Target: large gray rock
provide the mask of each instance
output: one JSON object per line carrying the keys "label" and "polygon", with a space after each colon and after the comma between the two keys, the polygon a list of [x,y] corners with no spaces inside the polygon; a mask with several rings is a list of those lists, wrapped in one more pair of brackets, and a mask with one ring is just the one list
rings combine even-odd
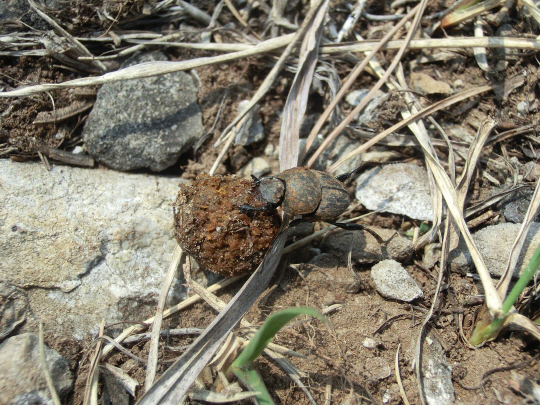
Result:
{"label": "large gray rock", "polygon": [[[0,280],[26,289],[31,312],[36,318],[27,319],[25,327],[35,330],[37,320],[43,321],[47,331],[73,335],[81,339],[87,332],[95,332],[102,317],[108,322],[123,320],[138,321],[150,313],[155,304],[163,277],[168,267],[174,247],[172,204],[177,194],[179,179],[128,174],[107,170],[94,170],[55,166],[49,173],[39,164],[22,164],[0,159],[2,190],[0,194]],[[173,296],[180,291],[177,285],[172,292]]]}
{"label": "large gray rock", "polygon": [[[51,397],[44,375],[42,364],[40,359],[38,337],[30,333],[25,333],[8,339],[0,345],[0,403],[21,405],[32,404],[53,404]],[[45,360],[57,394],[62,399],[72,390],[73,382],[67,361],[54,350],[44,346]]]}
{"label": "large gray rock", "polygon": [[[489,272],[492,276],[499,277],[503,275],[514,242],[522,224],[504,223],[485,227],[474,234],[473,238]],[[518,277],[522,274],[532,257],[537,247],[540,243],[540,223],[533,222],[527,235],[526,240],[517,263],[513,276]],[[453,271],[464,272],[468,271],[473,264],[470,254],[463,240],[462,239],[456,249],[450,252],[449,258]]]}
{"label": "large gray rock", "polygon": [[430,195],[428,175],[425,169],[413,164],[395,164],[377,167],[362,174],[357,181],[356,197],[368,210],[379,210],[396,214],[405,215],[413,219],[432,221],[433,217],[432,199]]}
{"label": "large gray rock", "polygon": [[[147,78],[116,82],[103,85],[98,94],[96,102],[86,122],[83,132],[85,144],[90,154],[98,161],[113,169],[126,171],[141,168],[148,168],[154,171],[161,171],[175,164],[181,154],[187,151],[197,139],[203,135],[202,115],[197,102],[197,90],[191,77],[184,71]],[[126,63],[123,67],[156,60],[167,60],[163,53],[154,53],[135,58]]]}

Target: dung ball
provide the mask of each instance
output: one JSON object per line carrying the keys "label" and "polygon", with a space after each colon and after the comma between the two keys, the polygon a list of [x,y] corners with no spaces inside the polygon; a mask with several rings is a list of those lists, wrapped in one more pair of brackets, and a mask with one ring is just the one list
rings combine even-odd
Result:
{"label": "dung ball", "polygon": [[233,175],[223,176],[202,174],[194,181],[181,185],[174,207],[175,217],[175,236],[179,245],[188,253],[194,257],[200,265],[209,270],[225,276],[231,276],[252,272],[258,267],[279,231],[282,220],[276,212],[257,211],[248,213],[241,211],[239,207],[245,204],[255,207],[262,207],[266,204],[251,181],[239,178]]}

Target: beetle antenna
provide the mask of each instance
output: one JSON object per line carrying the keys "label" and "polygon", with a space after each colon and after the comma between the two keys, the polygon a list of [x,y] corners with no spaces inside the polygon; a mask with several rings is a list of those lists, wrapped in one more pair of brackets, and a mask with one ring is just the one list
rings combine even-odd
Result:
{"label": "beetle antenna", "polygon": [[367,232],[373,236],[377,241],[379,244],[383,244],[386,242],[377,233],[369,228],[366,227],[358,224],[350,223],[330,223],[335,226],[336,226],[345,230],[363,230]]}
{"label": "beetle antenna", "polygon": [[371,162],[367,161],[369,162],[363,162],[358,166],[351,171],[347,173],[345,173],[335,177],[338,181],[343,182],[348,179],[351,175],[362,169],[365,169],[371,167],[379,166],[385,163],[380,162]]}

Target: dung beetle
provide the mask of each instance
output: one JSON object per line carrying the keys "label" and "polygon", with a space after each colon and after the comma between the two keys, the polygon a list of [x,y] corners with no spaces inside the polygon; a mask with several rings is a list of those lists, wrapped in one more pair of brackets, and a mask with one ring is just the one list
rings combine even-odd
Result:
{"label": "dung beetle", "polygon": [[340,215],[346,211],[351,202],[349,194],[343,183],[349,177],[360,168],[373,165],[366,162],[349,173],[334,177],[325,172],[309,169],[305,167],[297,167],[286,170],[275,176],[265,177],[258,179],[254,177],[254,184],[258,189],[261,197],[267,204],[262,207],[253,207],[245,204],[239,207],[243,211],[271,211],[281,206],[285,213],[293,218],[300,215],[302,217],[292,221],[289,226],[294,226],[303,221],[313,222],[318,221],[324,221],[347,230],[365,230],[374,236],[379,243],[384,243],[379,235],[361,225],[349,223],[339,223],[335,222]]}

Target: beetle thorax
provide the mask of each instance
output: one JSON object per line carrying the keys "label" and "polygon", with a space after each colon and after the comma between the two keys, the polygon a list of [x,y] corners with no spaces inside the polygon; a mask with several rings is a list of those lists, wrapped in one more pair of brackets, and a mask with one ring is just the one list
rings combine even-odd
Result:
{"label": "beetle thorax", "polygon": [[286,192],[285,187],[285,182],[279,178],[273,177],[266,177],[259,180],[259,190],[263,199],[270,204],[274,205],[278,205],[282,202]]}

